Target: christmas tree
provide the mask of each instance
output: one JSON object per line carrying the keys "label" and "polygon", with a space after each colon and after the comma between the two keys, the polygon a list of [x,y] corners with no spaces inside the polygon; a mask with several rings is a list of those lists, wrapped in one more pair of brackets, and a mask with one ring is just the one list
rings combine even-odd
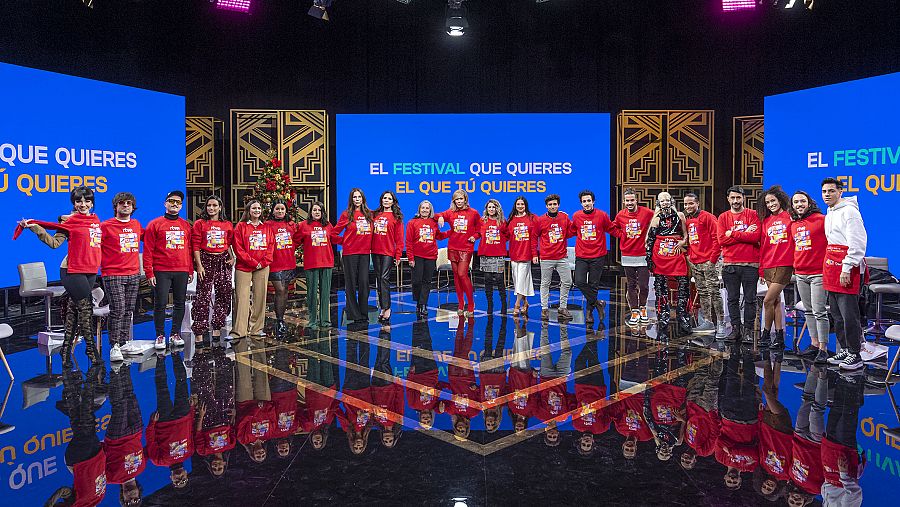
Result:
{"label": "christmas tree", "polygon": [[302,220],[300,210],[297,205],[297,195],[296,190],[292,188],[290,173],[284,171],[282,162],[278,159],[274,150],[269,150],[267,154],[268,158],[257,181],[252,198],[258,199],[263,207],[264,218],[270,217],[273,205],[278,202],[283,202],[287,209],[287,218],[296,222]]}

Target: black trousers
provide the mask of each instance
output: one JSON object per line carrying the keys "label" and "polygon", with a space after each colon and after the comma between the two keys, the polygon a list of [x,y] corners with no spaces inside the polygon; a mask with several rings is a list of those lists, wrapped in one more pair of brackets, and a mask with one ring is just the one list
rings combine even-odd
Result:
{"label": "black trousers", "polygon": [[180,333],[185,311],[185,304],[189,273],[185,272],[155,271],[156,284],[154,291],[154,324],[157,337],[165,334],[165,310],[170,289],[173,295],[173,309],[171,335]]}
{"label": "black trousers", "polygon": [[864,382],[849,382],[838,375],[835,384],[834,398],[826,425],[826,436],[832,441],[854,449],[857,449],[857,427],[860,407],[864,401]]}
{"label": "black trousers", "polygon": [[369,255],[365,254],[354,254],[342,256],[342,262],[345,280],[345,291],[346,309],[349,320],[368,320],[369,269]]}
{"label": "black trousers", "polygon": [[378,301],[380,309],[385,310],[390,308],[390,298],[391,294],[390,289],[390,275],[392,266],[394,262],[394,258],[390,256],[375,254],[371,254],[376,276],[376,290],[378,297]]}
{"label": "black trousers", "polygon": [[757,378],[752,354],[733,350],[725,365],[719,384],[719,408],[721,416],[732,421],[743,422],[756,421],[758,417],[758,406],[756,394]]}
{"label": "black trousers", "polygon": [[190,406],[186,372],[183,359],[180,353],[173,353],[172,357],[175,380],[175,389],[174,400],[170,397],[165,358],[157,358],[155,373],[155,381],[157,400],[157,412],[159,416],[159,422],[165,422],[178,419],[188,414]]}
{"label": "black trousers", "polygon": [[[580,372],[590,367],[596,366],[600,364],[598,353],[597,341],[590,341],[584,345],[575,360],[575,371]],[[604,373],[602,368],[598,368],[596,371],[586,374],[575,380],[576,385],[589,385],[602,387],[606,386]]]}
{"label": "black trousers", "polygon": [[414,259],[415,264],[412,274],[412,294],[418,305],[427,305],[428,299],[433,286],[432,282],[434,274],[436,270],[436,259],[428,259],[416,256]]}
{"label": "black trousers", "polygon": [[[390,362],[390,346],[384,342],[390,343],[392,334],[383,327],[379,334],[379,342],[376,346],[376,356],[371,383],[372,386],[385,386],[392,383],[392,368]],[[375,374],[379,371],[382,375]]]}
{"label": "black trousers", "polygon": [[98,372],[102,363],[89,368],[86,381],[79,370],[71,370],[64,372],[63,380],[64,386],[62,397],[63,402],[68,412],[72,434],[72,438],[65,450],[65,463],[70,466],[86,461],[95,456],[102,449],[95,427],[95,397],[100,383]]}
{"label": "black trousers", "polygon": [[96,282],[97,274],[69,274],[65,268],[60,268],[60,276],[62,284],[73,301],[77,301],[91,297],[91,292]]}
{"label": "black trousers", "polygon": [[744,299],[743,306],[743,326],[753,326],[756,316],[756,289],[759,276],[757,267],[740,265],[724,265],[722,275],[727,294],[727,303],[730,319],[733,327],[741,327],[741,311],[740,306],[741,288],[743,288]]}
{"label": "black trousers", "polygon": [[574,285],[584,294],[588,307],[593,306],[597,300],[597,296],[600,286],[600,282],[606,263],[605,255],[600,257],[591,259],[581,258],[576,258],[575,267],[575,276]]}
{"label": "black trousers", "polygon": [[844,348],[855,354],[859,353],[861,348],[862,330],[860,318],[859,301],[859,296],[855,294],[849,294],[830,292],[828,294],[828,301],[830,309],[830,313],[834,320],[834,330],[839,344]]}
{"label": "black trousers", "polygon": [[434,358],[432,340],[428,321],[418,320],[413,323],[412,332],[412,347],[433,353],[424,357],[417,354],[412,355],[411,361],[411,365],[418,374],[437,369],[437,364]]}

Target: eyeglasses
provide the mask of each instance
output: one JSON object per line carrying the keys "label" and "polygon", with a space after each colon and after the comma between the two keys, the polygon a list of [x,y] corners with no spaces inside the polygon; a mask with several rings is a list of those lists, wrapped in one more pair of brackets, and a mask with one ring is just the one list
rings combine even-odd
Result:
{"label": "eyeglasses", "polygon": [[128,200],[118,201],[117,205],[122,206],[133,206],[133,202]]}
{"label": "eyeglasses", "polygon": [[173,199],[167,199],[166,202],[170,204],[179,206],[183,203],[182,202],[181,200]]}

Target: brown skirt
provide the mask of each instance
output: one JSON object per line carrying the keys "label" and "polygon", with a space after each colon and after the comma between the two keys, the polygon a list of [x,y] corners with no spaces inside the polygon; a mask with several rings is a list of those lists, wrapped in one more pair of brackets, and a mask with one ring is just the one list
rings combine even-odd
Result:
{"label": "brown skirt", "polygon": [[776,283],[786,285],[790,283],[794,270],[792,266],[779,266],[772,268],[767,268],[763,270],[763,276],[766,281],[770,283]]}

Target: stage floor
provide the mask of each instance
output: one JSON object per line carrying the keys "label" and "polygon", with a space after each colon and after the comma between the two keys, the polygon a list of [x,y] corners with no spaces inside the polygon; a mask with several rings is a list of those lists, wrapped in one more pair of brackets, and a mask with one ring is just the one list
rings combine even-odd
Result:
{"label": "stage floor", "polygon": [[[275,338],[270,317],[266,336],[219,342],[197,351],[189,338],[184,348],[161,355],[149,351],[121,367],[90,370],[88,381],[62,375],[58,351],[35,347],[7,355],[15,377],[6,393],[0,438],[2,505],[42,505],[59,487],[73,484],[64,459],[72,437],[67,399],[89,386],[100,441],[111,425],[111,398],[119,399],[123,377],[129,375],[145,430],[157,406],[158,377],[164,379],[168,392],[178,392],[175,373],[183,359],[189,391],[209,413],[226,421],[241,401],[271,399],[271,395],[296,390],[301,400],[331,400],[348,411],[351,422],[369,428],[361,454],[351,453],[351,440],[336,420],[325,433],[324,448],[315,449],[310,434],[301,430],[287,439],[291,448],[281,458],[273,441],[266,443],[267,458],[257,464],[240,444],[226,455],[227,468],[223,477],[215,478],[201,456],[195,454],[185,464],[190,479],[183,490],[171,486],[168,468],[148,463],[138,478],[146,505],[293,505],[350,504],[505,505],[509,504],[768,505],[754,487],[754,473],[744,473],[742,487],[734,492],[724,486],[725,468],[712,457],[699,457],[693,469],[685,470],[680,463],[688,444],[677,444],[669,461],[658,460],[653,441],[640,441],[634,460],[623,457],[623,435],[603,420],[618,420],[624,432],[630,421],[629,412],[641,411],[647,392],[662,423],[670,420],[683,397],[702,404],[719,402],[714,390],[739,377],[761,388],[766,375],[777,389],[767,389],[789,412],[792,425],[797,425],[802,392],[812,364],[790,353],[765,359],[750,347],[705,347],[690,343],[700,335],[672,336],[667,347],[657,342],[655,324],[633,330],[624,325],[623,295],[620,281],[600,295],[607,303],[604,321],[586,327],[579,311],[571,323],[541,322],[537,295],[526,319],[485,312],[484,292],[478,293],[476,317],[460,320],[455,313],[455,293],[433,293],[428,319],[417,319],[409,292],[395,293],[390,325],[380,325],[373,305],[368,325],[308,330],[303,309],[287,312],[288,334]],[[859,385],[862,404],[855,424],[859,445],[870,461],[861,480],[866,505],[888,505],[895,498],[900,474],[900,441],[894,441],[882,430],[898,426],[895,398],[873,380],[884,377],[884,359],[855,375],[843,375],[834,369],[810,373],[828,383],[829,404],[823,421],[842,414],[829,407],[837,388]],[[510,405],[546,407],[517,431]],[[598,421],[593,449],[587,451],[575,426],[586,419]],[[513,368],[517,379],[533,379],[533,387],[499,385]],[[120,486],[108,484],[103,505],[117,505]],[[152,322],[135,325],[136,339],[152,339]],[[433,422],[413,407],[436,399]],[[74,357],[83,372],[89,364],[81,344]],[[343,293],[332,305],[334,323],[343,312]],[[385,445],[385,430],[393,425],[393,446]],[[580,294],[573,290],[570,308],[584,303]],[[604,393],[598,400],[581,396],[587,392]],[[755,392],[740,401],[756,405]],[[745,357],[754,360],[753,371],[747,371]]]}

